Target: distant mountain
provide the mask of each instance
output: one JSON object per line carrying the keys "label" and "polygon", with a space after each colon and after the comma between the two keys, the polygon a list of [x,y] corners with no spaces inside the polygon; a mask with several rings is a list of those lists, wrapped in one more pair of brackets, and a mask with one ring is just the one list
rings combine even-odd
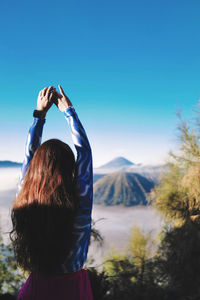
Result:
{"label": "distant mountain", "polygon": [[101,169],[116,169],[126,166],[134,165],[135,164],[123,157],[118,157],[105,164],[98,168]]}
{"label": "distant mountain", "polygon": [[166,170],[167,166],[167,164],[159,165],[148,165],[136,164],[130,161],[123,157],[119,157],[114,159],[106,164],[100,167],[96,168],[94,168],[94,174],[97,175],[107,174],[115,172],[125,172],[136,173],[141,175],[155,182],[156,183],[158,182],[162,173]]}
{"label": "distant mountain", "polygon": [[107,206],[114,205],[134,206],[137,205],[147,205],[147,196],[150,191],[154,186],[154,183],[146,178],[138,174],[134,173],[117,172],[110,174],[104,176],[94,183],[94,202],[97,204],[102,204]]}
{"label": "distant mountain", "polygon": [[0,168],[6,168],[17,167],[21,167],[22,165],[22,163],[15,162],[7,160],[3,161],[0,161]]}

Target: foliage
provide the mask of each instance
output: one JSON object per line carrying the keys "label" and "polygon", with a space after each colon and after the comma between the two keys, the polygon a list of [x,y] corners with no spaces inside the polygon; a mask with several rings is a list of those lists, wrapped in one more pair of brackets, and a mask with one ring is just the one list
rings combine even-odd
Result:
{"label": "foliage", "polygon": [[200,281],[199,277],[200,263],[200,258],[199,254],[200,250],[200,144],[199,140],[200,134],[200,127],[198,122],[196,129],[191,129],[187,122],[182,120],[180,116],[179,132],[180,148],[178,154],[170,153],[170,161],[167,173],[163,175],[159,186],[156,187],[152,193],[153,202],[156,207],[166,218],[169,224],[168,228],[162,233],[163,238],[158,252],[157,263],[162,286],[165,286],[167,293],[171,292],[174,298],[183,300],[190,299],[200,299]]}
{"label": "foliage", "polygon": [[91,242],[95,242],[101,247],[103,244],[103,239],[99,230],[95,227],[97,222],[101,221],[102,219],[102,218],[95,221],[92,219],[91,237],[90,242],[91,244]]}
{"label": "foliage", "polygon": [[159,255],[157,263],[159,264],[160,279],[162,277],[162,285],[165,282],[167,289],[173,290],[176,295],[176,299],[181,299],[187,296],[190,297],[198,295],[200,296],[200,279],[199,275],[200,263],[200,258],[199,254],[200,248],[200,225],[190,221],[181,226],[165,231],[164,238],[162,241],[159,251]]}
{"label": "foliage", "polygon": [[147,233],[142,232],[140,228],[135,225],[131,230],[131,234],[130,239],[128,243],[126,252],[121,254],[116,251],[112,252],[106,259],[104,263],[104,273],[108,276],[108,280],[110,284],[109,292],[106,299],[142,299],[159,299],[163,294],[163,290],[157,285],[155,273],[156,273],[156,265],[153,258],[155,251],[155,242],[152,236],[151,232]]}
{"label": "foliage", "polygon": [[151,196],[153,200],[153,203],[156,207],[164,216],[168,222],[174,222],[180,225],[187,217],[188,212],[187,210],[188,202],[188,198],[186,192],[182,188],[181,183],[183,176],[182,171],[178,165],[170,163],[166,173],[162,175],[161,183],[151,192]]}
{"label": "foliage", "polygon": [[200,217],[200,144],[199,140],[200,134],[200,128],[198,125],[196,130],[190,128],[186,121],[182,120],[180,115],[180,122],[178,127],[180,134],[179,136],[180,144],[179,154],[170,153],[170,159],[172,160],[169,164],[168,171],[164,174],[158,187],[155,188],[151,194],[154,204],[163,215],[166,216],[168,221],[172,222],[176,225],[181,225],[189,219],[196,220]]}
{"label": "foliage", "polygon": [[107,299],[107,294],[109,291],[110,285],[108,280],[108,276],[106,275],[105,271],[99,272],[94,268],[89,268],[88,271],[90,279],[92,290],[93,296],[95,300],[102,300]]}
{"label": "foliage", "polygon": [[129,251],[130,259],[134,264],[136,266],[140,269],[142,268],[142,264],[150,258],[152,257],[155,249],[155,241],[153,237],[151,232],[146,233],[142,232],[140,228],[137,226],[133,226],[131,229],[131,233],[129,242],[128,247]]}
{"label": "foliage", "polygon": [[24,281],[24,275],[18,270],[17,265],[16,260],[15,260],[12,247],[9,245],[5,245],[1,236],[0,237],[0,294],[4,292],[8,292],[13,294],[17,294],[18,291]]}

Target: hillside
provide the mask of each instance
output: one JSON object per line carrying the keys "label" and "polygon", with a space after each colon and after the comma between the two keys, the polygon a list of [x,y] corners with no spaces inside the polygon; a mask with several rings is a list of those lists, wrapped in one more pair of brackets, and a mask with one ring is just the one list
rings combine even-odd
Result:
{"label": "hillside", "polygon": [[106,175],[107,174],[93,174],[93,183],[97,182],[99,179]]}
{"label": "hillside", "polygon": [[117,173],[112,173],[104,176],[94,183],[94,202],[97,204],[101,204],[110,206],[111,205],[122,205],[126,206],[145,205],[147,204],[146,196],[154,186],[154,183],[146,178],[136,173],[132,173],[116,172]]}

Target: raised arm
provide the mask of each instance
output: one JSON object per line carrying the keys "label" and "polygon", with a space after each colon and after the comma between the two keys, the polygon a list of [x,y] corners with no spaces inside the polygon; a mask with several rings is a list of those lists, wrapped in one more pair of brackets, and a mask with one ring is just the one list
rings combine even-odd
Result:
{"label": "raised arm", "polygon": [[43,127],[46,119],[34,118],[33,122],[28,132],[25,149],[25,156],[23,162],[20,175],[19,180],[18,186],[17,193],[18,194],[21,188],[26,174],[31,160],[33,157],[34,153],[41,143]]}
{"label": "raised arm", "polygon": [[79,202],[79,208],[77,213],[75,222],[74,227],[74,231],[75,241],[73,245],[70,253],[65,262],[62,266],[62,270],[67,273],[77,271],[81,269],[87,257],[88,248],[90,239],[91,231],[91,216],[93,197],[93,179],[92,156],[90,145],[85,131],[70,101],[63,91],[61,87],[59,86],[61,94],[58,94],[58,100],[57,105],[59,109],[63,112],[68,122],[71,131],[72,137],[77,153],[76,167],[77,169],[77,187]]}
{"label": "raised arm", "polygon": [[36,109],[34,112],[34,119],[32,124],[29,130],[26,142],[25,151],[25,155],[22,166],[18,185],[17,194],[18,194],[21,188],[27,171],[31,160],[33,157],[34,153],[41,143],[43,128],[45,121],[45,117],[47,112],[53,103],[53,93],[51,92],[55,89],[51,86],[47,87],[40,91],[38,96]]}
{"label": "raised arm", "polygon": [[76,169],[77,167],[77,187],[79,199],[79,207],[78,216],[81,215],[91,215],[92,204],[93,194],[93,176],[92,159],[92,155],[90,145],[87,136],[83,127],[73,107],[68,107],[64,113],[70,127],[73,141],[77,152]]}
{"label": "raised arm", "polygon": [[72,137],[77,153],[76,167],[77,169],[77,187],[79,199],[79,209],[78,214],[91,215],[93,192],[93,178],[92,157],[91,148],[85,131],[73,107],[71,102],[64,92],[61,86],[59,86],[60,94],[57,91],[57,101],[56,105],[57,105],[60,111],[64,112],[65,117],[67,120],[71,131]]}

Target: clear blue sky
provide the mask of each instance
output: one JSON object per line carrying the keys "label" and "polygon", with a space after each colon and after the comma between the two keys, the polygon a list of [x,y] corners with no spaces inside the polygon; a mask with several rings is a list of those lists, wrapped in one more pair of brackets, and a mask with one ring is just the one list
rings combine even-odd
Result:
{"label": "clear blue sky", "polygon": [[[97,166],[117,156],[123,156],[135,162],[150,163],[162,162],[170,149],[175,148],[177,119],[175,113],[177,106],[182,107],[184,117],[191,118],[200,94],[200,17],[200,1],[176,0],[165,1],[159,0],[55,0],[41,0],[27,1],[5,0],[0,2],[0,83],[1,87],[0,102],[0,159],[22,160],[27,130],[32,120],[32,114],[39,90],[49,85],[62,85],[75,107],[91,141],[94,157],[94,165]],[[43,140],[53,137],[57,137],[71,144],[70,136],[62,114],[53,107],[47,116]]]}

